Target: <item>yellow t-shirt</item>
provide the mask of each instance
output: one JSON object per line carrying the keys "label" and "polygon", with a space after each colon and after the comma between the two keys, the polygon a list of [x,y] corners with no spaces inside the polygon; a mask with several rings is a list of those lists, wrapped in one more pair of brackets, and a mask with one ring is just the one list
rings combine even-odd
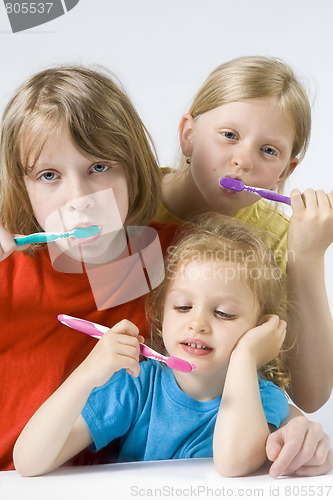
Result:
{"label": "yellow t-shirt", "polygon": [[[267,237],[266,241],[269,248],[274,254],[277,263],[284,272],[286,268],[287,254],[287,235],[289,224],[289,220],[287,216],[277,210],[274,206],[262,199],[261,198],[258,202],[240,210],[235,216],[235,218],[253,226],[265,229]],[[173,214],[161,203],[154,219],[159,222],[165,222],[181,223],[185,222]]]}

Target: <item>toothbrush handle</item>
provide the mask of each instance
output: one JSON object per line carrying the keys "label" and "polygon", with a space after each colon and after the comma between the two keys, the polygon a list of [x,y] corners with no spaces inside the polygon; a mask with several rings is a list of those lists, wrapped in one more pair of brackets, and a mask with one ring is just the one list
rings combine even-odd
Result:
{"label": "toothbrush handle", "polygon": [[269,200],[281,202],[286,204],[291,205],[291,202],[290,197],[285,196],[280,194],[273,191],[268,190],[256,189],[256,192],[262,197]]}
{"label": "toothbrush handle", "polygon": [[140,343],[140,352],[143,356],[165,362],[167,362],[167,358],[164,356],[158,353],[151,348],[146,345],[142,343]]}
{"label": "toothbrush handle", "polygon": [[53,241],[48,238],[48,237],[47,233],[36,233],[25,236],[23,236],[15,237],[14,239],[16,246],[20,246],[32,243],[43,243],[49,241]]}
{"label": "toothbrush handle", "polygon": [[[59,314],[57,318],[59,321],[69,327],[82,332],[92,337],[99,338],[110,329],[109,328],[89,321],[63,314]],[[140,352],[143,356],[164,362],[171,368],[179,371],[188,373],[195,369],[194,365],[184,360],[174,357],[167,357],[160,354],[141,342],[140,344]]]}
{"label": "toothbrush handle", "polygon": [[109,328],[92,322],[87,320],[82,320],[84,319],[74,317],[64,314],[59,314],[57,318],[60,322],[71,328],[82,332],[88,335],[93,337],[98,338],[102,337],[104,333],[106,333],[109,329]]}
{"label": "toothbrush handle", "polygon": [[[69,327],[82,332],[92,337],[99,338],[110,329],[109,328],[89,321],[74,317],[64,314],[59,314],[57,318],[62,323]],[[158,353],[149,347],[142,343],[140,343],[140,353],[146,357],[155,359],[166,362],[166,357]]]}

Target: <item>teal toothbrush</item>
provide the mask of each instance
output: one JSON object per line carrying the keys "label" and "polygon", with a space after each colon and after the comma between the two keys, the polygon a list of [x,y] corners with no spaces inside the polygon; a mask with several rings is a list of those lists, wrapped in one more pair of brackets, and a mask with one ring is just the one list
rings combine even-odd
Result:
{"label": "teal toothbrush", "polygon": [[97,235],[100,231],[100,227],[96,225],[93,225],[88,227],[82,228],[75,228],[73,231],[65,233],[56,233],[46,232],[34,233],[27,236],[23,236],[15,237],[14,240],[17,246],[21,246],[26,244],[51,242],[56,240],[60,238],[66,238],[72,236],[77,239],[86,238]]}

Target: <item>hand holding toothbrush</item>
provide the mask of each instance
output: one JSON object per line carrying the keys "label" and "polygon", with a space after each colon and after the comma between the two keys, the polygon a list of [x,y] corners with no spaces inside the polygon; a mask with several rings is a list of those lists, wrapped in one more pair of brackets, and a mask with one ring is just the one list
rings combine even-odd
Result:
{"label": "hand holding toothbrush", "polygon": [[114,373],[122,369],[126,369],[129,374],[138,377],[140,370],[139,360],[140,352],[140,342],[144,340],[139,333],[139,329],[131,322],[127,320],[122,320],[104,334],[84,361],[82,362],[77,371],[84,375],[89,382],[91,388],[102,385],[108,381]]}
{"label": "hand holding toothbrush", "polygon": [[[74,317],[64,314],[59,314],[58,319],[60,322],[69,327],[99,339],[110,330],[108,327],[79,318]],[[191,373],[196,367],[195,365],[185,360],[172,356],[165,356],[157,352],[150,347],[140,342],[140,354],[146,357],[165,363],[170,368],[185,373]]]}
{"label": "hand holding toothbrush", "polygon": [[288,233],[288,250],[296,251],[299,255],[303,254],[307,258],[316,257],[324,254],[326,250],[333,241],[333,191],[326,194],[324,191],[320,190],[307,189],[302,195],[299,190],[293,190],[290,197],[272,191],[245,185],[241,180],[228,177],[222,177],[219,181],[220,187],[238,192],[245,190],[249,192],[254,193],[266,199],[291,205],[293,210]]}
{"label": "hand holding toothbrush", "polygon": [[288,234],[288,249],[291,258],[293,258],[292,251],[295,257],[309,261],[313,259],[322,259],[325,252],[333,240],[333,191],[326,194],[323,190],[318,190],[308,189],[302,194],[296,189],[291,192],[291,204],[293,213],[290,219]]}
{"label": "hand holding toothbrush", "polygon": [[87,238],[97,235],[100,231],[100,227],[96,225],[92,225],[84,228],[76,228],[69,232],[41,232],[28,235],[11,235],[0,223],[0,261],[5,259],[14,251],[22,251],[28,248],[30,244],[37,243],[46,243],[55,241],[59,239],[72,237],[76,239]]}
{"label": "hand holding toothbrush", "polygon": [[[8,257],[12,252],[16,250],[16,247],[14,239],[12,235],[0,224],[0,262]],[[21,249],[23,250],[27,247],[23,247]]]}
{"label": "hand holding toothbrush", "polygon": [[[32,417],[21,433],[15,445],[13,454],[16,469],[23,475],[36,475],[48,473],[61,465],[92,443],[92,438],[87,425],[81,414],[83,408],[92,390],[108,381],[115,372],[123,368],[134,376],[138,376],[140,371],[139,360],[139,341],[141,337],[136,326],[127,320],[123,320],[105,333],[86,358],[72,373],[58,389],[45,402]],[[24,459],[28,456],[28,462]]]}

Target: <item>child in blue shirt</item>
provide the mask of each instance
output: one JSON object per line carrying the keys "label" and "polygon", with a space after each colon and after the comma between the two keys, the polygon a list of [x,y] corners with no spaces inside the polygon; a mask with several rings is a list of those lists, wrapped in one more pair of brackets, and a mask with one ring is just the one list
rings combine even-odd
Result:
{"label": "child in blue shirt", "polygon": [[135,325],[127,320],[121,321],[104,335],[85,360],[35,414],[24,429],[15,446],[14,461],[18,472],[26,476],[44,474],[56,468],[90,444],[98,450],[119,436],[121,443],[120,460],[132,461],[213,456],[217,472],[227,476],[242,476],[257,470],[266,460],[265,444],[271,429],[279,427],[288,414],[288,403],[283,391],[288,385],[289,377],[284,365],[283,352],[291,346],[293,339],[286,338],[284,277],[260,235],[240,222],[223,216],[207,214],[193,225],[171,250],[166,263],[166,280],[150,296],[149,311],[152,317],[152,331],[153,347],[194,364],[196,368],[190,373],[178,372],[151,360],[139,362],[139,344],[143,339]]}

